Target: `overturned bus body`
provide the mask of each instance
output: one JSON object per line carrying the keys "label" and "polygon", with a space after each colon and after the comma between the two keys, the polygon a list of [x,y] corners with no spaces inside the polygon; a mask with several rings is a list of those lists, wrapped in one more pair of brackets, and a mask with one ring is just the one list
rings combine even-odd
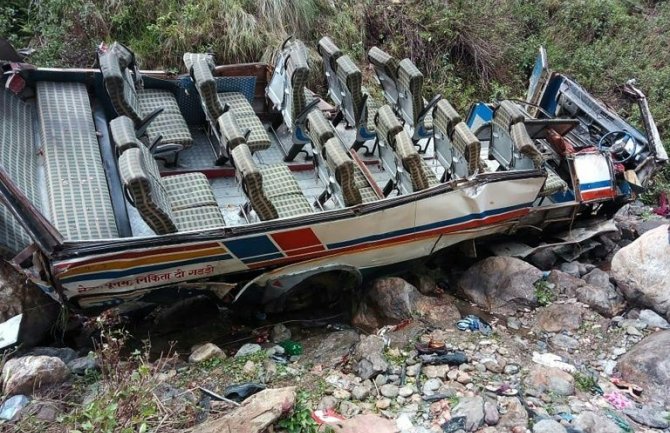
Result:
{"label": "overturned bus body", "polygon": [[212,54],[185,53],[183,75],[141,70],[131,50],[118,43],[98,48],[99,69],[35,68],[19,57],[4,61],[0,99],[0,226],[3,253],[9,262],[52,297],[75,308],[96,310],[135,300],[158,302],[205,292],[224,302],[252,302],[270,309],[282,304],[299,287],[315,288],[324,274],[357,283],[369,271],[423,257],[462,242],[523,229],[564,224],[616,209],[641,189],[667,157],[642,92],[629,83],[626,88],[640,104],[645,130],[639,132],[567,77],[549,71],[543,51],[531,78],[527,100],[475,104],[464,117],[443,96],[423,95],[423,75],[409,59],[398,60],[374,46],[368,54],[384,99],[376,101],[362,85],[362,70],[326,36],[317,45],[329,90],[322,98],[305,88],[310,68],[305,44],[297,40],[286,40],[274,66],[263,64],[217,65]]}

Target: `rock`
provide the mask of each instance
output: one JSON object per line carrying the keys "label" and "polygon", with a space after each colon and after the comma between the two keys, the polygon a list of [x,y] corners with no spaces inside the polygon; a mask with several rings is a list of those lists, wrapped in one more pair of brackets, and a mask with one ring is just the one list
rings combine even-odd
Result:
{"label": "rock", "polygon": [[550,270],[558,260],[558,257],[554,251],[550,248],[543,248],[533,253],[525,259],[538,268],[542,270]]}
{"label": "rock", "polygon": [[0,407],[0,420],[12,420],[23,408],[29,404],[30,398],[24,395],[16,395],[6,400]]}
{"label": "rock", "polygon": [[338,402],[337,398],[333,396],[324,396],[320,401],[317,406],[318,411],[319,410],[326,410],[335,408],[337,406]]}
{"label": "rock", "polygon": [[640,337],[644,335],[635,327],[633,326],[629,326],[624,330],[626,330],[626,334],[633,336],[637,336]]}
{"label": "rock", "polygon": [[56,323],[61,307],[58,303],[46,294],[37,286],[26,279],[24,275],[16,271],[13,267],[3,260],[0,264],[0,324],[19,314],[23,314],[23,316],[19,330],[18,340],[22,347],[32,347],[45,339]]}
{"label": "rock", "polygon": [[578,278],[581,276],[580,271],[579,263],[577,262],[570,262],[568,263],[562,263],[559,268],[561,271],[565,273],[574,277]]}
{"label": "rock", "polygon": [[384,410],[385,410],[389,408],[391,404],[391,400],[388,398],[383,398],[376,401],[375,406],[377,409]]}
{"label": "rock", "polygon": [[533,425],[533,433],[567,433],[566,428],[561,425],[561,424],[554,420],[548,419],[543,419]]}
{"label": "rock", "polygon": [[313,337],[303,341],[304,347],[309,347],[313,342],[317,346],[315,350],[304,353],[301,362],[332,368],[342,362],[343,358],[350,354],[352,347],[358,343],[360,339],[359,334],[352,330],[345,330],[330,333],[326,336],[320,335]]}
{"label": "rock", "polygon": [[396,385],[391,384],[387,384],[380,387],[380,392],[382,396],[390,398],[394,398],[398,396],[399,392],[399,387]]}
{"label": "rock", "polygon": [[450,369],[449,365],[428,365],[423,367],[422,371],[424,375],[428,378],[437,378],[444,379]]}
{"label": "rock", "polygon": [[430,295],[434,294],[438,286],[436,281],[433,277],[429,275],[427,269],[420,269],[416,270],[413,270],[410,275],[407,276],[407,281],[419,290],[422,295]]}
{"label": "rock", "polygon": [[78,357],[78,355],[76,351],[68,347],[57,348],[53,347],[36,347],[23,354],[23,356],[43,356],[59,358],[61,360],[66,364]]}
{"label": "rock", "polygon": [[234,356],[236,358],[247,356],[260,352],[262,349],[260,345],[251,343],[246,343],[248,344],[245,344],[238,350]]}
{"label": "rock", "polygon": [[334,397],[339,400],[349,400],[351,397],[351,392],[345,389],[342,389],[338,388],[333,391],[333,397]]}
{"label": "rock", "polygon": [[599,268],[595,268],[583,276],[583,280],[587,283],[593,286],[607,289],[613,286],[610,281],[609,273],[603,271]]}
{"label": "rock", "polygon": [[384,372],[388,369],[389,365],[383,354],[385,343],[383,338],[376,335],[369,335],[361,337],[360,341],[356,347],[354,357],[358,362],[355,368],[357,375],[365,380],[369,379],[380,373]]}
{"label": "rock", "polygon": [[283,415],[289,413],[292,409],[296,399],[295,387],[273,389],[265,389],[243,401],[241,405],[228,414],[216,419],[207,421],[191,429],[191,433],[216,433],[220,432],[251,433],[260,433],[264,431]]}
{"label": "rock", "polygon": [[[212,343],[206,343],[196,347],[192,352],[188,360],[191,363],[199,363],[211,359],[216,358],[225,359],[226,357],[225,353],[219,347]],[[246,346],[244,346],[239,350],[241,350]],[[236,357],[238,356],[236,353]]]}
{"label": "rock", "polygon": [[528,375],[524,380],[526,391],[530,395],[539,396],[544,393],[553,393],[562,396],[574,395],[574,379],[572,375],[558,368],[552,367],[547,367],[540,365],[534,365],[531,369]]}
{"label": "rock", "polygon": [[517,374],[520,370],[520,366],[518,364],[514,364],[510,363],[505,366],[504,371],[503,369],[504,374],[511,375]]}
{"label": "rock", "polygon": [[429,379],[424,382],[422,388],[422,390],[423,394],[428,395],[432,395],[442,386],[442,382],[440,379],[434,378],[433,379]]}
{"label": "rock", "polygon": [[535,307],[537,303],[534,283],[542,277],[542,271],[519,259],[511,257],[496,256],[487,258],[470,267],[458,281],[457,286],[469,300],[493,313],[510,314],[523,307]]}
{"label": "rock", "polygon": [[464,397],[459,399],[458,403],[454,408],[452,412],[452,417],[455,418],[461,416],[466,417],[465,430],[471,432],[476,431],[482,424],[484,420],[484,403],[482,397],[476,396],[478,397]]}
{"label": "rock", "polygon": [[414,364],[406,367],[406,375],[410,377],[416,377],[418,373],[421,368],[421,364]]}
{"label": "rock", "polygon": [[271,334],[271,338],[273,343],[280,343],[290,339],[292,335],[290,331],[284,324],[280,323],[275,325],[272,329]]}
{"label": "rock", "polygon": [[499,421],[500,416],[496,404],[489,401],[484,402],[484,421],[487,425],[491,426],[495,426]]}
{"label": "rock", "polygon": [[647,309],[642,309],[639,314],[638,319],[642,321],[652,328],[670,329],[670,323],[662,317],[655,312],[651,310]]}
{"label": "rock", "polygon": [[507,323],[507,327],[514,330],[519,330],[522,326],[521,322],[518,318],[514,317],[508,317],[506,323]]}
{"label": "rock", "polygon": [[13,395],[20,394],[31,395],[34,389],[37,389],[47,385],[60,384],[69,378],[70,371],[66,365],[60,358],[44,356],[27,356],[19,358],[13,358],[6,362],[2,370],[3,385],[4,395]]}
{"label": "rock", "polygon": [[417,320],[414,320],[401,328],[390,332],[386,334],[389,342],[388,346],[391,349],[405,349],[415,341],[416,341],[419,336],[424,333],[426,328],[424,324]]}
{"label": "rock", "polygon": [[573,337],[563,334],[556,334],[550,339],[550,343],[552,347],[564,350],[570,351],[579,348],[579,341]]}
{"label": "rock", "polygon": [[256,365],[253,361],[249,360],[243,365],[242,372],[247,375],[250,376],[255,375],[257,366]]}
{"label": "rock", "polygon": [[361,408],[354,403],[347,401],[342,401],[339,406],[340,413],[346,418],[351,418],[357,415],[361,412]]}
{"label": "rock", "polygon": [[278,372],[277,365],[271,360],[266,360],[263,362],[264,380],[265,383],[269,383],[273,381],[276,377]]}
{"label": "rock", "polygon": [[88,356],[76,358],[66,364],[70,370],[72,374],[83,375],[90,371],[95,371],[99,369],[99,365],[96,359],[92,354]]}
{"label": "rock", "polygon": [[612,421],[606,417],[602,416],[590,411],[585,411],[578,414],[573,422],[573,426],[578,429],[580,429],[585,433],[620,433],[621,429]]}
{"label": "rock", "polygon": [[625,380],[643,387],[645,398],[670,404],[670,395],[667,391],[670,387],[670,330],[664,330],[652,334],[643,339],[618,360],[616,369]]}
{"label": "rock", "polygon": [[352,390],[351,395],[355,400],[362,401],[366,399],[370,394],[370,388],[362,385],[356,385]]}
{"label": "rock", "polygon": [[458,383],[466,385],[472,382],[472,378],[471,377],[467,372],[463,371],[459,371],[456,380]]}
{"label": "rock", "polygon": [[587,305],[595,311],[607,317],[612,317],[622,310],[624,305],[624,299],[612,286],[605,288],[594,286],[587,283],[581,279],[557,270],[552,270],[547,280],[550,284],[555,284],[559,292],[569,297],[577,298],[578,301]]}
{"label": "rock", "polygon": [[[352,321],[354,325],[364,330],[371,331],[386,325],[398,324],[404,320],[410,319],[416,315],[420,316],[434,326],[460,318],[458,311],[449,297],[431,297],[423,295],[413,286],[403,279],[396,277],[386,277],[375,280],[365,295],[363,301],[359,304]],[[408,344],[406,339],[404,344]]]}
{"label": "rock", "polygon": [[539,328],[546,332],[551,332],[572,331],[576,330],[581,326],[583,311],[577,304],[554,303],[548,306],[538,309],[536,317]]}
{"label": "rock", "polygon": [[670,243],[668,239],[668,224],[649,231],[629,245],[619,250],[614,256],[611,263],[611,275],[626,298],[636,304],[650,308],[668,320],[670,320],[670,280],[667,275],[670,268]]}
{"label": "rock", "polygon": [[404,413],[402,413],[396,420],[396,425],[400,431],[406,431],[412,428],[413,424],[408,414]]}
{"label": "rock", "polygon": [[409,397],[415,393],[415,389],[414,386],[410,385],[404,385],[406,386],[402,386],[399,390],[399,396],[407,398],[408,397]]}
{"label": "rock", "polygon": [[377,386],[380,386],[386,384],[389,380],[389,376],[387,376],[383,374],[380,374],[375,377],[374,382]]}
{"label": "rock", "polygon": [[499,400],[499,407],[502,409],[500,418],[496,428],[500,431],[514,431],[514,429],[522,428],[521,432],[525,432],[528,424],[528,413],[520,401],[517,397],[501,397]]}
{"label": "rock", "polygon": [[20,412],[20,419],[28,419],[41,421],[49,423],[53,423],[57,421],[59,417],[64,412],[63,407],[60,403],[52,401],[34,401]]}
{"label": "rock", "polygon": [[658,429],[663,429],[670,428],[670,413],[656,408],[646,407],[638,408],[634,407],[632,408],[624,409],[624,413],[639,424]]}
{"label": "rock", "polygon": [[374,433],[398,433],[399,431],[395,421],[382,418],[380,416],[369,414],[365,414],[356,416],[350,419],[346,419],[335,424],[330,425],[329,427],[333,433],[370,433],[370,426],[374,426]]}

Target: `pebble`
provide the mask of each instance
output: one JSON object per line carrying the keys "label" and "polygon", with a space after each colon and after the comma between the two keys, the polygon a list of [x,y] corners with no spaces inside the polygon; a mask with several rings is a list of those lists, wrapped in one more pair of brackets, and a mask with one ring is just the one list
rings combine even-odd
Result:
{"label": "pebble", "polygon": [[459,374],[460,373],[459,370],[450,370],[447,374],[447,378],[450,380],[455,381]]}
{"label": "pebble", "polygon": [[398,392],[399,396],[404,397],[408,397],[415,393],[415,388],[411,385],[406,385],[402,387],[401,387]]}
{"label": "pebble", "polygon": [[391,400],[388,398],[382,398],[375,403],[375,407],[380,410],[385,410],[389,408],[391,404]]}
{"label": "pebble", "polygon": [[408,413],[402,413],[396,420],[396,424],[397,426],[400,431],[405,431],[413,428],[413,424]]}
{"label": "pebble", "polygon": [[552,346],[563,349],[570,350],[574,350],[579,348],[579,341],[574,338],[564,334],[557,334],[551,338],[550,342],[551,342]]}
{"label": "pebble", "polygon": [[507,364],[504,369],[503,371],[505,374],[512,375],[517,374],[520,370],[520,366],[517,364]]}
{"label": "pebble", "polygon": [[357,415],[361,412],[361,408],[357,405],[349,401],[341,401],[339,408],[340,412],[343,416],[347,418],[351,418]]}
{"label": "pebble", "polygon": [[492,426],[496,425],[499,421],[499,413],[496,405],[489,401],[484,402],[484,421],[487,425]]}
{"label": "pebble", "polygon": [[381,386],[387,383],[389,378],[385,375],[384,374],[380,374],[375,377],[374,381],[377,386]]}
{"label": "pebble", "polygon": [[333,396],[324,396],[320,401],[318,405],[317,404],[317,409],[321,410],[325,410],[332,409],[336,407],[338,403],[338,400]]}
{"label": "pebble", "polygon": [[507,320],[507,327],[514,330],[518,330],[521,328],[521,324],[520,320],[514,317],[509,317]]}
{"label": "pebble", "polygon": [[247,343],[249,344],[244,344],[237,352],[234,357],[237,358],[254,354],[262,350],[261,346],[257,344]]}
{"label": "pebble", "polygon": [[356,400],[361,401],[366,399],[370,394],[370,389],[367,387],[362,385],[358,385],[353,388],[351,392],[351,396]]}
{"label": "pebble", "polygon": [[387,384],[380,387],[380,392],[382,396],[390,398],[394,398],[398,396],[399,392],[399,388],[397,385]]}
{"label": "pebble", "polygon": [[417,376],[418,373],[421,366],[421,364],[413,364],[415,365],[410,365],[406,367],[406,375],[410,377],[414,377]]}
{"label": "pebble", "polygon": [[458,377],[457,375],[456,381],[462,384],[467,384],[471,383],[472,379],[470,375],[468,373],[464,372],[459,372]]}
{"label": "pebble", "polygon": [[626,333],[629,335],[634,336],[643,336],[639,329],[633,326],[628,326],[626,329]]}
{"label": "pebble", "polygon": [[442,386],[442,382],[440,379],[434,378],[432,379],[428,379],[423,385],[422,390],[423,394],[428,395],[432,395]]}
{"label": "pebble", "polygon": [[626,349],[622,347],[618,347],[614,349],[613,350],[613,355],[617,357],[622,355],[626,353]]}
{"label": "pebble", "polygon": [[533,425],[533,433],[565,433],[568,431],[561,424],[554,420],[548,419],[543,419]]}
{"label": "pebble", "polygon": [[352,394],[348,391],[344,389],[335,389],[333,392],[333,397],[334,397],[339,400],[347,400],[351,398]]}
{"label": "pebble", "polygon": [[242,370],[244,374],[251,375],[253,375],[256,371],[256,365],[253,361],[249,360],[244,365]]}

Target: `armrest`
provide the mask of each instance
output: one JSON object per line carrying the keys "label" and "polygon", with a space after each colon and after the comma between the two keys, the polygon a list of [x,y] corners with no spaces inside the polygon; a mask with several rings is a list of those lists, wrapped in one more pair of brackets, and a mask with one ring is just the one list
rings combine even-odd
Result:
{"label": "armrest", "polygon": [[147,128],[152,121],[165,110],[162,107],[155,110],[144,118],[141,122],[136,129],[136,135],[141,136],[145,134]]}
{"label": "armrest", "polygon": [[438,94],[427,104],[419,114],[418,118],[420,122],[434,106],[442,99],[442,95]]}
{"label": "armrest", "polygon": [[294,123],[297,125],[303,124],[305,121],[308,114],[318,105],[319,101],[319,99],[315,99],[307,105],[296,117]]}

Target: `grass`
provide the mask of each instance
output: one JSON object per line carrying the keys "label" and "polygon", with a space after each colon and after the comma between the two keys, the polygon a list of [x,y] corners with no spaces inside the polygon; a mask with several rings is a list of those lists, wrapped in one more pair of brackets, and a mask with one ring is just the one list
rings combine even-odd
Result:
{"label": "grass", "polygon": [[575,372],[573,376],[575,381],[575,386],[579,391],[586,392],[593,392],[594,389],[598,389],[598,383],[597,378],[579,372]]}
{"label": "grass", "polygon": [[535,291],[535,296],[539,305],[542,306],[546,306],[556,300],[556,294],[551,290],[547,281],[543,280],[539,280],[534,283]]}

